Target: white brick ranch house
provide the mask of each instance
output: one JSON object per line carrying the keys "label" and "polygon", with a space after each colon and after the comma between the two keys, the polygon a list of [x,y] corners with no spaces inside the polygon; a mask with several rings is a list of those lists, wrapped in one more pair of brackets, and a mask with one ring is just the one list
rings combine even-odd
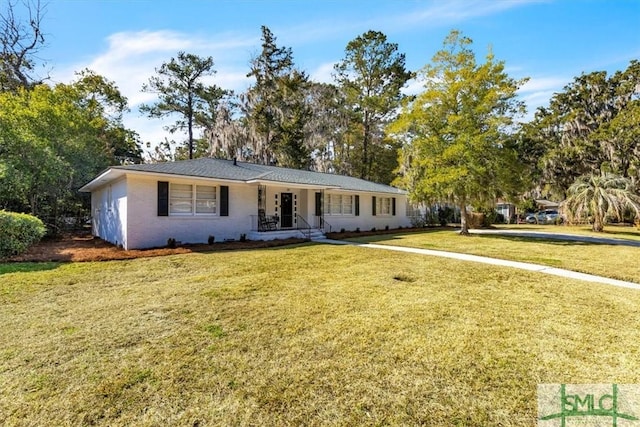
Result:
{"label": "white brick ranch house", "polygon": [[266,240],[296,236],[314,238],[330,231],[384,229],[410,226],[410,220],[407,216],[407,197],[405,191],[392,187],[346,176],[209,158],[194,160],[110,167],[79,190],[91,193],[92,229],[94,235],[127,249],[135,249],[166,246],[169,237],[183,243],[205,243],[211,235],[218,241],[233,239],[238,240],[243,235],[250,240]]}

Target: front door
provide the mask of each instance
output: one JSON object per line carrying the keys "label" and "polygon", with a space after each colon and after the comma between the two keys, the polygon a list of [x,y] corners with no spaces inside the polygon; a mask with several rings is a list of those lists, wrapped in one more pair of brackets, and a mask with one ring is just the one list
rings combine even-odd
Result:
{"label": "front door", "polygon": [[292,193],[281,193],[281,222],[280,224],[281,228],[289,228],[293,227],[293,198]]}

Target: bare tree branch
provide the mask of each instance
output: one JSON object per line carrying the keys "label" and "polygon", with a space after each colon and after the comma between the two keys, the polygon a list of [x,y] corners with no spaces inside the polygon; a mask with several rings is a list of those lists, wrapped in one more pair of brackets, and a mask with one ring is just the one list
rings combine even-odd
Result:
{"label": "bare tree branch", "polygon": [[37,52],[43,47],[45,40],[41,28],[41,24],[44,13],[45,6],[41,4],[40,0],[24,0],[20,2],[14,0],[0,1],[5,4],[0,7],[0,91],[14,91],[20,87],[28,87],[43,81],[34,75],[35,61]]}

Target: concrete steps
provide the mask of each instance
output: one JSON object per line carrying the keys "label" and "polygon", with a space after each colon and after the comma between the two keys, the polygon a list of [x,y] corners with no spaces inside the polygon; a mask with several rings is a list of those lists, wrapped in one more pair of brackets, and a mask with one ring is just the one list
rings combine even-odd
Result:
{"label": "concrete steps", "polygon": [[[311,229],[310,232],[309,236],[312,241],[327,239],[323,232],[319,229]],[[306,230],[302,231],[305,236],[307,235]]]}

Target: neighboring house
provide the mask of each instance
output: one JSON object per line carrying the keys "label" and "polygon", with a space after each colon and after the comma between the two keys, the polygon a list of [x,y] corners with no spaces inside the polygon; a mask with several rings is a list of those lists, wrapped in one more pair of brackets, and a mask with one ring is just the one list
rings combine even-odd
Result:
{"label": "neighboring house", "polygon": [[555,202],[547,200],[548,199],[536,199],[535,201],[537,208],[541,211],[547,209],[559,209],[560,205],[560,203]]}
{"label": "neighboring house", "polygon": [[510,223],[512,219],[516,217],[517,213],[517,209],[515,205],[511,203],[499,199],[496,204],[496,211],[503,216],[505,222]]}
{"label": "neighboring house", "polygon": [[396,188],[351,177],[210,158],[203,158],[195,160],[111,167],[79,190],[91,193],[93,235],[128,249],[166,246],[169,237],[183,243],[204,243],[213,235],[216,241],[237,240],[244,236],[250,240],[267,240],[297,236],[321,236],[324,232],[346,230],[363,230],[406,227],[411,225],[406,213],[407,197],[405,192]]}

